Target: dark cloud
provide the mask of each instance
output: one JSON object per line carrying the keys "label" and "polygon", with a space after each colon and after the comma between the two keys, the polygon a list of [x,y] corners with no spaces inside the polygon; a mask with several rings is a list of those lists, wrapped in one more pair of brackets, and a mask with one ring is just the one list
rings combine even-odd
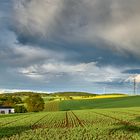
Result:
{"label": "dark cloud", "polygon": [[130,69],[123,71],[123,73],[134,74],[140,74],[140,69]]}
{"label": "dark cloud", "polygon": [[[138,18],[138,13],[139,9],[137,6],[139,2],[136,0],[132,5],[131,1],[117,1],[107,0],[103,1],[99,0],[90,1],[92,0],[85,1],[81,0],[73,1],[75,0],[68,0],[64,1],[62,0],[58,2],[57,0],[49,1],[43,0],[40,2],[36,0],[27,1],[23,0],[19,7],[15,9],[16,16],[14,17],[16,25],[13,29],[17,34],[18,41],[23,44],[35,45],[37,44],[42,47],[51,49],[55,50],[68,51],[73,54],[73,52],[77,53],[78,57],[83,55],[84,52],[88,56],[83,58],[87,61],[97,60],[97,59],[102,57],[102,63],[109,63],[118,65],[119,63],[126,64],[126,62],[133,64],[139,63],[139,50],[137,44],[139,39],[133,37],[131,34],[137,34],[135,28],[139,27],[136,25]],[[45,9],[49,7],[47,11]],[[51,14],[47,14],[48,11]],[[135,21],[133,24],[133,20]]]}
{"label": "dark cloud", "polygon": [[[62,90],[88,90],[96,90],[105,86],[116,88],[123,86],[123,90],[128,89],[124,81],[133,73],[139,73],[140,53],[139,44],[140,46],[140,41],[139,34],[140,30],[139,26],[140,20],[139,11],[140,13],[139,6],[140,2],[137,0],[132,1],[130,0],[103,0],[43,0],[11,0],[13,1],[5,0],[1,0],[0,3],[0,65],[2,66],[0,69],[0,75],[2,78],[0,81],[1,89],[7,83],[6,88],[16,88],[16,87],[33,89],[36,87],[37,89]],[[45,88],[47,83],[47,88]],[[92,87],[93,85],[97,87]]]}

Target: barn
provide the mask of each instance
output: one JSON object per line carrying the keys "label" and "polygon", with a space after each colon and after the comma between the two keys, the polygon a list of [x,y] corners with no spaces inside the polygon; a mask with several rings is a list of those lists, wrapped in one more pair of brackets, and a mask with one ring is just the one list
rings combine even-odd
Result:
{"label": "barn", "polygon": [[10,114],[15,112],[14,108],[10,107],[6,107],[0,106],[0,114]]}

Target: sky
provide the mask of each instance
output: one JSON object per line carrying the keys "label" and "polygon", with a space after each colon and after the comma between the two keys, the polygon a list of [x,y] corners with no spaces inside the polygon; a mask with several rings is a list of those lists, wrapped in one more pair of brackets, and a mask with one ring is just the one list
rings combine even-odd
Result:
{"label": "sky", "polygon": [[140,0],[68,0],[0,0],[0,88],[2,91],[9,90],[28,90],[52,92],[61,91],[83,91],[95,93],[121,92],[128,93],[133,93],[133,79],[135,76],[137,83],[137,92],[139,92],[140,72],[140,8],[139,10]]}

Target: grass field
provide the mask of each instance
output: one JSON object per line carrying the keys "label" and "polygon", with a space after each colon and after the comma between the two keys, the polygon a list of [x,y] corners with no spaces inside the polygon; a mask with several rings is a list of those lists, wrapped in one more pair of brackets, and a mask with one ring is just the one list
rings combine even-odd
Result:
{"label": "grass field", "polygon": [[110,139],[119,140],[140,139],[140,108],[136,108],[132,107],[133,108],[100,109],[101,110],[96,109],[86,110],[70,111],[48,112],[34,113],[19,115],[13,115],[1,116],[0,123],[0,138],[3,140],[11,139],[14,140],[24,140],[28,139],[37,140],[42,140],[46,139],[49,140],[53,139],[55,140],[59,139],[66,140],[64,139],[73,140],[83,140],[81,139],[88,140],[101,139],[105,140]]}
{"label": "grass field", "polygon": [[[57,102],[50,102],[48,109],[52,107],[52,109],[43,112],[35,113],[16,114],[6,115],[0,115],[0,139],[3,140],[113,140],[140,140],[140,96],[129,96],[131,97],[111,98],[107,99],[77,100],[68,100]],[[52,111],[58,108],[65,111]],[[51,110],[52,112],[47,112]]]}
{"label": "grass field", "polygon": [[79,100],[67,100],[61,101],[59,107],[60,105],[60,110],[64,111],[69,110],[73,110],[90,109],[96,109],[113,108],[122,108],[127,107],[125,108],[130,107],[140,107],[140,96],[125,96],[127,97],[111,98],[107,98],[95,99]]}

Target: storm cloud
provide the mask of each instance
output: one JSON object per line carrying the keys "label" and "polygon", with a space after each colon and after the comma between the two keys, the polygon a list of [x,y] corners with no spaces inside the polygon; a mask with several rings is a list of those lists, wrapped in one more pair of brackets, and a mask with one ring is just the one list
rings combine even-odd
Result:
{"label": "storm cloud", "polygon": [[109,47],[112,49],[124,54],[128,52],[135,53],[133,54],[139,55],[140,51],[139,50],[139,39],[140,41],[139,34],[140,29],[139,26],[140,19],[139,10],[139,6],[140,2],[137,0],[132,1],[130,0],[124,0],[123,2],[119,0],[113,1],[115,0],[104,0],[106,1],[98,0],[64,0],[40,0],[42,1],[34,0],[22,0],[21,2],[15,1],[15,15],[16,29],[19,33],[19,40],[24,42],[31,43],[38,43],[32,39],[38,37],[37,41],[41,43],[43,42],[51,42],[49,41],[58,42],[83,42],[95,44],[99,41],[105,41],[108,45],[100,47]]}
{"label": "storm cloud", "polygon": [[[14,0],[10,1],[6,0],[0,0],[0,27],[1,31],[0,36],[0,65],[1,63],[0,73],[1,77],[9,76],[3,80],[0,80],[1,88],[5,88],[4,83],[8,82],[7,88],[18,88],[15,83],[19,82],[21,89],[24,82],[24,88],[31,89],[35,86],[40,89],[42,87],[46,90],[56,90],[80,90],[87,90],[86,87],[91,91],[107,86],[120,85],[124,93],[127,88],[126,84],[128,78],[134,74],[136,69],[139,69],[140,57],[140,38],[139,34],[140,30],[139,24],[140,24],[139,6],[140,2],[137,0],[103,0],[44,0]],[[47,83],[49,88],[43,86]],[[86,85],[83,89],[80,85]],[[90,87],[95,84],[96,88]],[[28,81],[26,86],[24,81]],[[130,73],[127,71],[133,71]],[[10,83],[14,80],[14,83]]]}

